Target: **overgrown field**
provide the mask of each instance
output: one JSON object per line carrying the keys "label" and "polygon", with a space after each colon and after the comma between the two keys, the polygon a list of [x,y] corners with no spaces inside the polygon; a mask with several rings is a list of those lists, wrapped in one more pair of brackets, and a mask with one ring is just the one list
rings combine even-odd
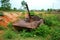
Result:
{"label": "overgrown field", "polygon": [[[13,28],[12,23],[9,23],[8,25],[9,29],[6,29],[1,26],[0,27],[0,40],[60,40],[60,14],[55,14],[41,13],[37,13],[33,15],[36,15],[44,19],[44,24],[39,25],[39,27],[35,29],[31,29],[30,31],[27,31],[27,29],[23,29],[23,30],[18,32],[18,31],[13,30]],[[23,18],[22,16],[21,18]]]}

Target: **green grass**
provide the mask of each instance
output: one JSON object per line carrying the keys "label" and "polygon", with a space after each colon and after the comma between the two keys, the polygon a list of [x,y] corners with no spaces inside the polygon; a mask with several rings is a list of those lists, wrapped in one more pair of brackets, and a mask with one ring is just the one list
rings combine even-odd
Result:
{"label": "green grass", "polygon": [[[12,23],[9,23],[8,25],[9,29],[4,30],[4,32],[2,36],[1,37],[5,40],[10,40],[8,39],[13,40],[60,40],[60,15],[56,14],[52,14],[50,15],[49,13],[49,16],[43,16],[43,14],[42,14],[38,15],[38,16],[43,18],[45,22],[44,24],[39,25],[39,27],[35,29],[30,30],[32,31],[28,31],[25,29],[21,30],[23,31],[17,32],[13,30],[11,30],[13,26],[12,27]],[[0,28],[0,29],[4,29],[2,28]],[[0,33],[0,35],[1,35],[1,34]]]}

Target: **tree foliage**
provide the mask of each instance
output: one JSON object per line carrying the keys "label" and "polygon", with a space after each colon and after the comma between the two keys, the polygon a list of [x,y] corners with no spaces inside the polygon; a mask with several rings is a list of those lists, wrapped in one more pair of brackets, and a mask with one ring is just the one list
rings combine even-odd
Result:
{"label": "tree foliage", "polygon": [[12,9],[15,11],[18,9],[16,8]]}
{"label": "tree foliage", "polygon": [[11,0],[1,0],[1,9],[4,10],[10,10],[11,8],[11,4],[8,2]]}

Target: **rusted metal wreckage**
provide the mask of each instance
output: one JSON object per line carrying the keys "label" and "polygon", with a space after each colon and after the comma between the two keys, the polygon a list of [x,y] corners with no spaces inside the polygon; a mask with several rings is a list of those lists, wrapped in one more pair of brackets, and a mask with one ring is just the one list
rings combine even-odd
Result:
{"label": "rusted metal wreckage", "polygon": [[29,10],[27,3],[24,1],[23,0],[22,5],[24,5],[27,9],[28,15],[29,16],[24,19],[25,20],[20,20],[14,23],[13,24],[14,28],[18,29],[23,28],[34,29],[38,27],[39,25],[43,23],[43,19],[37,16],[31,16]]}

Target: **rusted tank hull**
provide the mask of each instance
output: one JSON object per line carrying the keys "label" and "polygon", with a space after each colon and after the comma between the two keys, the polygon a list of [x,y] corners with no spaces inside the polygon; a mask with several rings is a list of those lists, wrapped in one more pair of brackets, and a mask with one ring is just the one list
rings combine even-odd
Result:
{"label": "rusted tank hull", "polygon": [[18,29],[21,28],[19,29],[23,28],[34,29],[38,27],[39,25],[43,23],[43,19],[39,19],[39,20],[36,19],[32,17],[34,19],[36,20],[34,20],[31,22],[27,22],[24,20],[20,20],[14,23],[13,24],[14,27]]}

